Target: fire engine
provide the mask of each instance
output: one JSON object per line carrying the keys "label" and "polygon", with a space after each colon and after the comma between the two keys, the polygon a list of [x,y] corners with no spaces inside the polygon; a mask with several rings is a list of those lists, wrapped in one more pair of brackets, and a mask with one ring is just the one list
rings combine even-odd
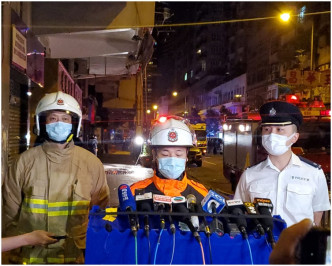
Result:
{"label": "fire engine", "polygon": [[[230,182],[232,186],[232,190],[235,191],[236,186],[243,171],[248,167],[258,163],[266,158],[267,154],[261,143],[261,136],[260,117],[258,113],[243,113],[242,116],[234,119],[227,119],[223,126],[223,137],[224,141],[223,152],[223,174]],[[285,95],[283,99],[298,106],[302,113],[303,117],[303,122],[299,131],[300,135],[299,139],[292,147],[292,151],[298,155],[320,164],[326,176],[329,188],[330,186],[330,127],[331,117],[330,110],[326,108],[322,101],[317,97],[312,101],[300,101],[297,95]]]}
{"label": "fire engine", "polygon": [[201,151],[204,156],[206,154],[207,146],[207,139],[206,124],[204,123],[198,123],[196,124],[191,124],[192,128],[195,132],[197,140],[197,146]]}

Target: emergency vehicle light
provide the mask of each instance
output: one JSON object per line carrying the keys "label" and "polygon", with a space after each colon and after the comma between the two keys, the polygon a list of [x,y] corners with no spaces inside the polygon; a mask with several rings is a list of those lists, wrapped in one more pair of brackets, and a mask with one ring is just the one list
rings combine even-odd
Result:
{"label": "emergency vehicle light", "polygon": [[246,132],[250,131],[251,128],[249,124],[240,124],[239,127],[239,131],[242,132]]}
{"label": "emergency vehicle light", "polygon": [[320,115],[323,116],[331,116],[331,110],[324,110],[320,112]]}
{"label": "emergency vehicle light", "polygon": [[162,123],[166,122],[167,121],[167,117],[163,116],[159,118],[159,122]]}
{"label": "emergency vehicle light", "polygon": [[227,125],[226,122],[223,126],[223,130],[226,131],[231,130],[232,125]]}

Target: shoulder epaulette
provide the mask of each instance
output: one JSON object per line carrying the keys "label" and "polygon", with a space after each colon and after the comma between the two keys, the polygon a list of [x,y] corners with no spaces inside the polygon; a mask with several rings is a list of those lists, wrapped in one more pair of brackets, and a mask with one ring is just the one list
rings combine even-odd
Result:
{"label": "shoulder epaulette", "polygon": [[318,164],[310,160],[309,160],[306,158],[299,156],[297,156],[301,159],[300,160],[316,168],[321,169],[321,165]]}

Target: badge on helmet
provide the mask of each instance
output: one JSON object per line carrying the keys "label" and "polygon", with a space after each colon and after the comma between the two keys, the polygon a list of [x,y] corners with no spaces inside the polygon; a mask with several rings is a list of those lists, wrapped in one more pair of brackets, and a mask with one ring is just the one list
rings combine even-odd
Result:
{"label": "badge on helmet", "polygon": [[173,129],[171,129],[168,133],[168,140],[171,142],[176,142],[178,139],[178,133]]}

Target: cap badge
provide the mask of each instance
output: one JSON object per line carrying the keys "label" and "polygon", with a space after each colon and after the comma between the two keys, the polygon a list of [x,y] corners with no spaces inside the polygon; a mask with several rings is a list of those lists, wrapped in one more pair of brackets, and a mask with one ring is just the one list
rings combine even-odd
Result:
{"label": "cap badge", "polygon": [[273,107],[269,112],[269,116],[275,116],[277,112],[276,111]]}
{"label": "cap badge", "polygon": [[168,134],[168,141],[172,142],[176,142],[178,139],[178,133],[173,129],[169,131]]}
{"label": "cap badge", "polygon": [[57,101],[57,105],[64,105],[64,103],[63,99],[58,99]]}

